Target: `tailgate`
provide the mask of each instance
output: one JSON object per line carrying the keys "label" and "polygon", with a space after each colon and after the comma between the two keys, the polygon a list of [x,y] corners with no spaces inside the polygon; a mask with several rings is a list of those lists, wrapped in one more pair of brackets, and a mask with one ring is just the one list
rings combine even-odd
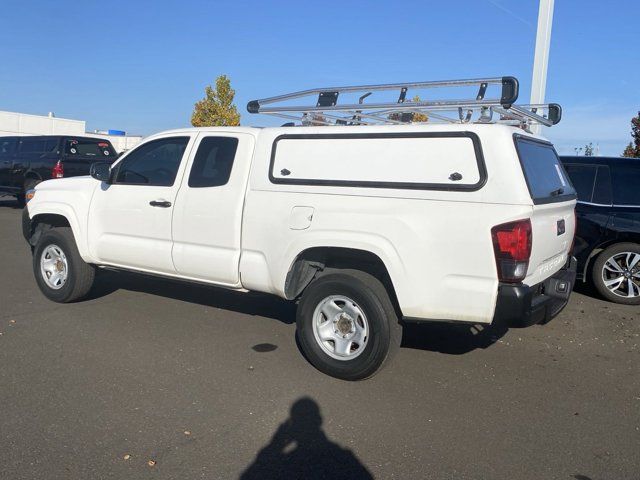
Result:
{"label": "tailgate", "polygon": [[543,281],[561,269],[565,264],[572,245],[575,231],[575,215],[576,193],[558,157],[552,144],[537,138],[523,135],[515,135],[515,144],[533,204],[531,220],[532,230],[532,249],[525,284],[534,285]]}
{"label": "tailgate", "polygon": [[575,218],[574,211],[576,200],[535,205],[531,216],[532,232],[532,248],[527,275],[523,283],[534,285],[543,281],[561,269],[566,263],[573,241],[575,230]]}

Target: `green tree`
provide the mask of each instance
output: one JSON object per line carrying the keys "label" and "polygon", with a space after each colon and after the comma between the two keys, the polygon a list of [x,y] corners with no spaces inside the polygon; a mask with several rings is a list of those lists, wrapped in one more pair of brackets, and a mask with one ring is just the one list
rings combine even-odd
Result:
{"label": "green tree", "polygon": [[205,97],[201,100],[195,103],[191,119],[191,122],[194,127],[215,126],[236,126],[240,124],[240,115],[233,101],[236,92],[231,87],[230,80],[225,74],[217,77],[215,84],[215,89],[208,85],[205,89]]}
{"label": "green tree", "polygon": [[636,117],[632,118],[631,122],[632,128],[631,134],[632,138],[632,142],[628,144],[621,156],[628,157],[640,158],[640,110]]}

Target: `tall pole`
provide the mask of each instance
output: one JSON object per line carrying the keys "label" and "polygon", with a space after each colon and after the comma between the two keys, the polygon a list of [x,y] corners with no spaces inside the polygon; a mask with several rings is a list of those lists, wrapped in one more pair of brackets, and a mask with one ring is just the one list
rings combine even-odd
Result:
{"label": "tall pole", "polygon": [[[539,0],[539,9],[533,71],[530,104],[541,104],[545,102],[545,93],[551,34],[554,6],[554,0]],[[534,125],[532,129],[534,133],[541,133],[541,125]]]}

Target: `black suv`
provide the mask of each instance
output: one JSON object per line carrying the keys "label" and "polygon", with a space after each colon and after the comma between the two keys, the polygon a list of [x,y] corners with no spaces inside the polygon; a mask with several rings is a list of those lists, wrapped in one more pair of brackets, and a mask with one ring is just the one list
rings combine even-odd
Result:
{"label": "black suv", "polygon": [[20,204],[24,204],[24,198],[25,192],[44,180],[73,176],[88,175],[91,164],[98,161],[112,161],[116,159],[117,155],[110,142],[104,139],[76,136],[9,136],[0,138],[0,192],[16,195]]}
{"label": "black suv", "polygon": [[577,231],[574,249],[574,254],[578,260],[578,277],[585,281],[591,281],[602,296],[611,301],[626,304],[640,304],[640,159],[609,157],[578,157],[564,156],[561,160],[578,194],[578,203],[576,208],[577,222]]}

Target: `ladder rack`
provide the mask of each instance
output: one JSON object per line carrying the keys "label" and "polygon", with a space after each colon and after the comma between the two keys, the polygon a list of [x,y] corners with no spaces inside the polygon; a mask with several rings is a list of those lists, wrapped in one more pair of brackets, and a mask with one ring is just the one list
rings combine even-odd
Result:
{"label": "ladder rack", "polygon": [[[247,105],[247,110],[251,113],[267,114],[299,122],[304,125],[387,125],[417,123],[502,123],[518,126],[526,130],[533,124],[551,126],[560,122],[562,111],[560,105],[554,103],[534,105],[514,105],[518,97],[519,83],[515,77],[503,77],[354,86],[317,88],[251,101]],[[475,89],[475,99],[441,99],[434,96],[416,101],[407,98],[409,90],[419,92],[431,89],[464,88]],[[375,101],[367,104],[364,100],[381,91],[398,91],[397,101]],[[338,97],[359,95],[358,103],[338,103]],[[499,89],[499,93],[487,98],[487,89]],[[306,100],[306,105],[296,104],[295,100],[301,101]],[[308,105],[315,98],[315,104]]]}

